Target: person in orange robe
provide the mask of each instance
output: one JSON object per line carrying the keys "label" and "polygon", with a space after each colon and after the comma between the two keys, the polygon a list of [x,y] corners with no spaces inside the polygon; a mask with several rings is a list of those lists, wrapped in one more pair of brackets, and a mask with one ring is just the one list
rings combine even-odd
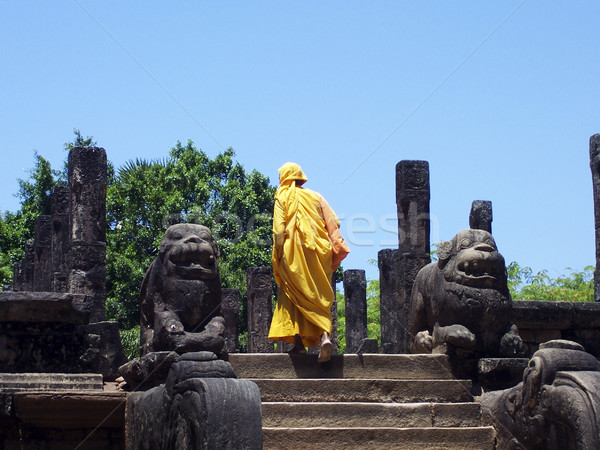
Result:
{"label": "person in orange robe", "polygon": [[318,361],[323,362],[330,360],[332,347],[330,337],[332,324],[331,307],[334,300],[334,293],[332,285],[332,275],[341,261],[350,251],[339,233],[339,222],[333,211],[321,195],[302,186],[308,180],[300,167],[294,163],[286,163],[279,169],[280,185],[275,195],[275,201],[273,223],[273,246],[272,259],[274,276],[279,288],[278,298],[270,328],[269,339],[285,341],[294,344],[293,353],[306,353],[305,345],[312,347],[320,346]]}

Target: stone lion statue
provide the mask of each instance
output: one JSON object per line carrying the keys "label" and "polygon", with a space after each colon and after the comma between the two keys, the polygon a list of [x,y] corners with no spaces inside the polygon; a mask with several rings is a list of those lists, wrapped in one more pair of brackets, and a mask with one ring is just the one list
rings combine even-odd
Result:
{"label": "stone lion statue", "polygon": [[522,351],[522,342],[515,327],[511,323],[511,311],[512,303],[507,285],[507,275],[504,258],[499,252],[491,234],[484,230],[468,229],[459,232],[452,240],[440,243],[437,249],[438,261],[429,264],[420,270],[415,280],[411,296],[411,308],[409,318],[409,330],[414,339],[412,353],[430,353],[438,347],[444,348],[448,346],[470,352],[475,356],[518,356]]}
{"label": "stone lion statue", "polygon": [[219,355],[224,345],[224,321],[220,315],[221,290],[218,264],[219,250],[208,227],[196,224],[177,224],[168,228],[162,240],[158,256],[148,269],[142,283],[140,295],[141,320],[140,341],[141,357],[150,352],[174,351],[180,354],[192,351],[211,351]]}

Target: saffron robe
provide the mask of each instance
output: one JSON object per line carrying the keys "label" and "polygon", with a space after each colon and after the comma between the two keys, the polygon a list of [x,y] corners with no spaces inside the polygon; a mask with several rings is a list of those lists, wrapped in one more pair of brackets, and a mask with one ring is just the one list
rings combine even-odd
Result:
{"label": "saffron robe", "polygon": [[313,347],[318,346],[321,335],[325,332],[331,333],[332,319],[330,310],[334,299],[334,293],[332,285],[332,275],[339,261],[334,265],[331,239],[326,226],[325,213],[331,228],[331,223],[340,226],[337,218],[320,194],[296,185],[307,180],[305,176],[298,165],[287,162],[280,170],[280,186],[275,196],[275,202],[273,222],[273,234],[274,242],[272,258],[274,276],[279,288],[277,302],[270,328],[269,339],[294,343],[294,335],[300,335],[305,345]]}

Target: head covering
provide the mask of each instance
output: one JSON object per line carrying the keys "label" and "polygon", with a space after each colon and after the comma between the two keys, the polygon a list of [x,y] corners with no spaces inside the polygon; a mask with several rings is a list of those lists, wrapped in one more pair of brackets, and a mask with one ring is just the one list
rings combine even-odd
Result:
{"label": "head covering", "polygon": [[279,168],[280,184],[274,196],[276,201],[280,202],[285,211],[284,216],[285,222],[293,229],[295,225],[297,211],[299,206],[297,192],[302,184],[307,181],[307,178],[299,165],[291,162],[288,162]]}
{"label": "head covering", "polygon": [[282,166],[278,169],[280,181],[280,186],[287,185],[291,185],[292,181],[296,181],[298,186],[302,184],[308,180],[306,176],[299,165],[295,163],[291,162],[287,162]]}

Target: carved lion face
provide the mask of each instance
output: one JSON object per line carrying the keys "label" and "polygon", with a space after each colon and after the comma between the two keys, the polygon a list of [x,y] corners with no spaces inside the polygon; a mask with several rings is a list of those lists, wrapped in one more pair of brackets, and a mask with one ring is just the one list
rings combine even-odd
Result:
{"label": "carved lion face", "polygon": [[160,246],[160,255],[169,273],[179,278],[188,280],[199,279],[212,279],[218,275],[217,259],[219,255],[219,251],[210,231],[207,227],[195,224],[176,224],[167,229]]}
{"label": "carved lion face", "polygon": [[479,288],[500,289],[506,286],[507,276],[504,257],[498,252],[494,239],[491,234],[484,230],[468,229],[459,232],[450,242],[444,241],[438,247],[439,266],[444,272],[444,276],[447,281],[457,283],[461,285]]}

